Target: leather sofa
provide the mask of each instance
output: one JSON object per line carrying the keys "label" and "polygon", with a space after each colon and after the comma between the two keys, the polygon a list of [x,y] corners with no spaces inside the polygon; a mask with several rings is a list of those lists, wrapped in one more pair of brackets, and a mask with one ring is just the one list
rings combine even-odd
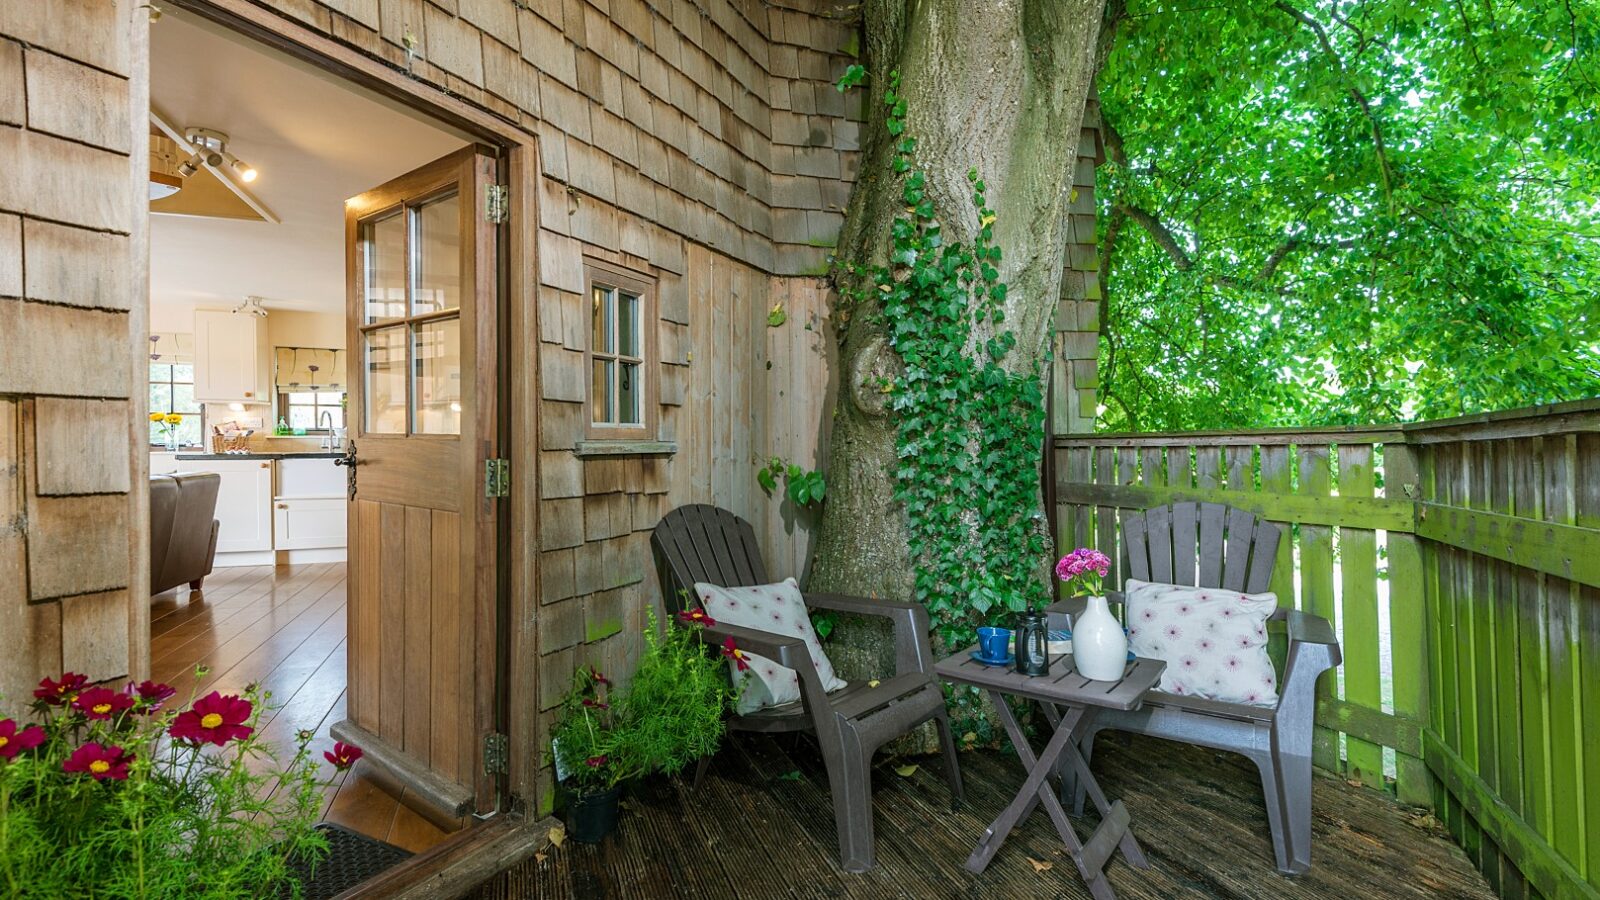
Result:
{"label": "leather sofa", "polygon": [[220,523],[214,517],[220,485],[220,475],[213,473],[151,476],[150,481],[150,536],[151,594],[155,595],[187,583],[191,590],[200,591],[204,578],[212,571]]}

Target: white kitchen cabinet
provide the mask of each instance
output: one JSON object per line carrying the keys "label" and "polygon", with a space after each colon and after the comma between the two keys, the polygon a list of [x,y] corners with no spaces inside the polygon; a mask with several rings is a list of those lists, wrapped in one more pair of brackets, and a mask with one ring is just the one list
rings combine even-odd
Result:
{"label": "white kitchen cabinet", "polygon": [[227,310],[196,310],[194,314],[195,354],[195,398],[203,402],[267,403],[269,399],[267,330],[264,319],[248,314],[237,314]]}
{"label": "white kitchen cabinet", "polygon": [[184,472],[217,472],[221,477],[215,515],[219,523],[217,554],[273,550],[273,464],[271,460],[243,459],[239,460],[179,460],[180,470]]}
{"label": "white kitchen cabinet", "polygon": [[273,502],[274,547],[278,550],[300,550],[344,547],[346,543],[346,500],[342,497],[332,498],[279,498]]}

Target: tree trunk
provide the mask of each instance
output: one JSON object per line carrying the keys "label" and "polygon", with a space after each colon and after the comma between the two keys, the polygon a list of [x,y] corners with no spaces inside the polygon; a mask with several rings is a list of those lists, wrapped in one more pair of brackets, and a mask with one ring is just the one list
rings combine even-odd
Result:
{"label": "tree trunk", "polygon": [[[999,278],[1008,285],[1002,328],[1014,331],[1018,344],[1001,363],[1011,372],[1030,371],[1047,353],[1064,263],[1067,215],[1077,158],[1083,110],[1092,76],[1103,0],[869,0],[864,4],[866,89],[870,94],[863,158],[839,243],[840,288],[852,289],[853,267],[885,264],[893,220],[902,210],[899,178],[892,173],[893,142],[886,131],[882,96],[891,70],[900,72],[900,94],[907,101],[906,134],[916,138],[915,165],[925,173],[946,241],[972,244],[981,226],[966,173],[976,167],[996,216],[994,242],[1003,252]],[[839,323],[841,375],[827,471],[828,490],[810,586],[812,590],[911,599],[914,577],[903,511],[895,501],[896,424],[880,385],[900,370],[870,283],[864,300]],[[877,630],[852,621],[841,627],[828,652],[849,678],[878,677],[892,670],[892,644]],[[977,327],[966,353],[980,353],[986,324]]]}

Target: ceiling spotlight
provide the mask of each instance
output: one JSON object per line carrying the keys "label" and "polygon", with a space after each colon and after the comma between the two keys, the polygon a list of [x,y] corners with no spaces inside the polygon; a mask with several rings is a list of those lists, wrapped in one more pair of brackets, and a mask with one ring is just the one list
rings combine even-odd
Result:
{"label": "ceiling spotlight", "polygon": [[244,302],[231,311],[236,314],[242,313],[252,315],[260,318],[267,318],[268,312],[262,304],[262,298],[258,296],[247,296]]}
{"label": "ceiling spotlight", "polygon": [[241,180],[248,183],[254,181],[258,174],[256,169],[240,160],[227,149],[229,138],[226,133],[204,128],[191,127],[185,130],[185,137],[195,150],[195,155],[190,161],[197,159],[205,165],[214,169],[219,168],[225,165],[229,166]]}
{"label": "ceiling spotlight", "polygon": [[177,172],[180,177],[185,178],[193,176],[204,163],[204,159],[200,153],[194,153],[178,166]]}
{"label": "ceiling spotlight", "polygon": [[257,170],[253,167],[229,153],[225,154],[230,165],[243,181],[247,183],[252,182],[257,178],[258,174]]}

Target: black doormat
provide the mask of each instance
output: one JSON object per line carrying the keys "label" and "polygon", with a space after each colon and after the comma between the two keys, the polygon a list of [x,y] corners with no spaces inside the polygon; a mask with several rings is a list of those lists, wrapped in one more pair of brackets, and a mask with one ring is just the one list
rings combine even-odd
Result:
{"label": "black doormat", "polygon": [[[301,883],[303,900],[326,900],[362,883],[414,855],[408,851],[333,823],[322,823],[314,827],[327,838],[330,852],[313,867],[308,861],[289,860],[289,865],[293,877]],[[279,893],[280,899],[294,896],[288,885]]]}

